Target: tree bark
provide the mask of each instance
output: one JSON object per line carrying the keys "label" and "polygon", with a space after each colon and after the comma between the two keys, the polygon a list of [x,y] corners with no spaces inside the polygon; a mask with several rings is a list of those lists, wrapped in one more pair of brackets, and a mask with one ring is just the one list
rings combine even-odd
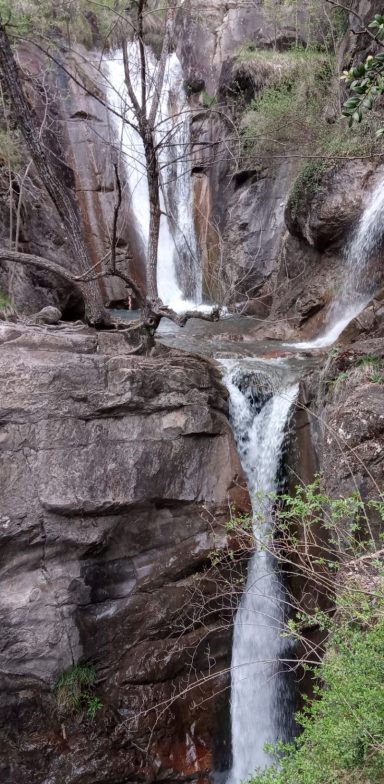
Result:
{"label": "tree bark", "polygon": [[147,127],[143,130],[148,185],[150,212],[147,269],[147,288],[149,299],[158,300],[157,271],[161,213],[160,204],[160,183],[158,167],[158,161],[156,153],[154,135],[152,130],[146,122]]}
{"label": "tree bark", "polygon": [[[79,213],[74,195],[68,190],[57,175],[51,163],[49,154],[40,137],[32,110],[28,102],[23,89],[18,68],[13,54],[5,27],[0,18],[0,79],[9,101],[11,116],[21,133],[29,151],[38,174],[52,201],[55,206],[64,226],[78,270],[83,274],[89,270],[92,265],[83,236]],[[91,280],[81,285],[83,296],[85,301],[86,315],[90,323],[97,325],[105,321],[106,315],[99,286],[95,280]]]}

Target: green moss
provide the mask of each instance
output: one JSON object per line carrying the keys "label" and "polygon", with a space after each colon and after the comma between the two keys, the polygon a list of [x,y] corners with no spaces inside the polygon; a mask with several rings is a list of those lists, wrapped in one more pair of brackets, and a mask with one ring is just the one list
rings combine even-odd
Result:
{"label": "green moss", "polygon": [[320,190],[322,181],[324,175],[331,167],[331,163],[321,160],[316,160],[304,164],[295,181],[289,197],[289,208],[293,218],[298,213],[300,209],[314,194]]}
{"label": "green moss", "polygon": [[217,104],[217,100],[215,96],[210,95],[206,90],[203,90],[201,96],[201,100],[204,106],[208,108],[211,108]]}
{"label": "green moss", "polygon": [[12,304],[11,303],[10,299],[7,294],[0,289],[0,310],[5,309],[8,305]]}

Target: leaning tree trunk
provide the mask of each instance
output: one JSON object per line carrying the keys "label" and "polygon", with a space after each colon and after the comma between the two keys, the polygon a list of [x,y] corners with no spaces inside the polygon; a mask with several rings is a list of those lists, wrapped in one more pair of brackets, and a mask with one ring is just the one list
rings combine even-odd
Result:
{"label": "leaning tree trunk", "polygon": [[[24,139],[41,180],[56,208],[65,228],[77,268],[80,275],[90,271],[92,265],[84,239],[78,210],[74,195],[66,187],[57,175],[50,161],[50,155],[39,136],[33,113],[25,95],[22,85],[19,70],[14,57],[5,27],[0,19],[0,80],[9,101],[11,117],[20,131]],[[95,324],[103,323],[106,317],[100,289],[95,279],[80,284],[85,303],[86,315],[89,322]]]}

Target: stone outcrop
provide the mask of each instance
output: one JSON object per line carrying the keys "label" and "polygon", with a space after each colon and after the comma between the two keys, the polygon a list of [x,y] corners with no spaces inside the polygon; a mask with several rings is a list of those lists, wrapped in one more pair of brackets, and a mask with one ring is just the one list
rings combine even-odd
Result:
{"label": "stone outcrop", "polygon": [[[344,498],[358,492],[363,500],[377,499],[384,486],[383,458],[384,420],[383,414],[384,392],[384,346],[382,337],[368,337],[361,328],[361,333],[354,343],[347,342],[335,348],[325,357],[312,358],[313,368],[308,370],[301,383],[300,404],[296,413],[296,433],[289,463],[291,473],[290,478],[294,487],[298,475],[303,483],[311,483],[317,473],[321,473],[323,492],[334,498]],[[370,509],[365,520],[360,520],[363,537],[377,537],[382,531],[382,521],[378,513]],[[349,525],[352,520],[346,520],[344,524]]]}
{"label": "stone outcrop", "polygon": [[343,496],[358,490],[364,499],[377,496],[378,489],[383,487],[384,479],[382,458],[383,450],[384,421],[383,414],[384,390],[383,382],[384,348],[382,339],[373,338],[360,341],[342,348],[326,365],[319,379],[321,397],[317,399],[323,409],[322,416],[324,425],[321,455],[321,469],[324,474],[326,488],[330,495],[339,494]]}
{"label": "stone outcrop", "polygon": [[212,0],[208,3],[203,0],[187,0],[183,4],[178,16],[178,27],[176,39],[178,43],[178,52],[185,69],[187,83],[197,83],[202,80],[208,92],[213,95],[217,89],[223,64],[233,54],[251,41],[261,48],[285,48],[298,42],[306,43],[307,39],[305,3],[295,20],[291,8],[280,7],[278,22],[273,8],[259,0],[252,2],[248,0]]}
{"label": "stone outcrop", "polygon": [[[223,524],[228,518],[230,504],[246,511],[248,498],[227,417],[227,396],[213,364],[159,347],[158,354],[147,358],[131,357],[123,333],[94,333],[86,328],[30,327],[3,324],[0,328],[1,423],[0,612],[2,628],[0,722],[0,777],[3,784],[86,784],[190,780],[203,782],[214,765],[213,735],[220,739],[217,710],[224,711],[230,652],[232,606],[219,592],[209,553],[226,540]],[[58,715],[54,686],[59,676],[80,662],[97,668],[96,693],[103,705],[92,722],[84,712]],[[223,749],[217,765],[226,765]]]}

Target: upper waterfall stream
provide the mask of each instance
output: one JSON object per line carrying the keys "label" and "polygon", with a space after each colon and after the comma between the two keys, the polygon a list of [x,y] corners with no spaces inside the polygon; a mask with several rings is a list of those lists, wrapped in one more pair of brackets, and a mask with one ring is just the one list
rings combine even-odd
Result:
{"label": "upper waterfall stream", "polygon": [[[190,173],[190,112],[183,86],[183,72],[176,54],[172,53],[168,56],[156,120],[156,132],[159,149],[162,211],[158,252],[158,266],[157,275],[159,295],[163,302],[178,312],[201,306],[202,300],[202,275],[197,246],[193,214],[192,183]],[[118,51],[106,62],[107,78],[107,96],[109,104],[118,114],[111,114],[111,122],[115,129],[122,161],[127,177],[133,214],[146,251],[148,242],[150,213],[149,198],[143,141],[135,127],[136,123],[135,114],[127,93],[122,52]],[[131,78],[135,94],[139,99],[141,87],[139,45],[133,41],[128,48]],[[149,109],[153,97],[154,79],[158,63],[151,50],[146,48],[147,102]]]}

